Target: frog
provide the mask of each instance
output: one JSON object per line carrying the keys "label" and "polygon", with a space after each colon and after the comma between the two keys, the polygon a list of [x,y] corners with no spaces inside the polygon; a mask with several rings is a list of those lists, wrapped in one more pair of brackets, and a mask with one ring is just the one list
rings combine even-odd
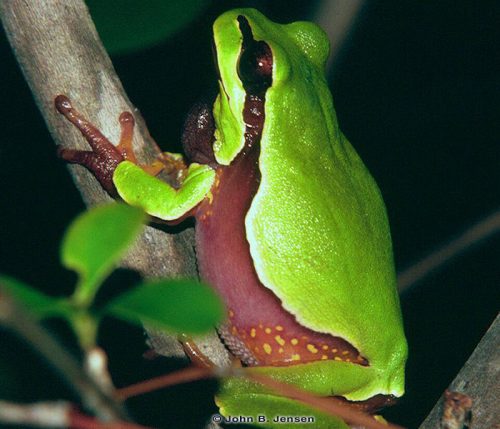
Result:
{"label": "frog", "polygon": [[[93,150],[60,149],[59,154],[67,162],[81,164],[92,172],[109,194],[141,208],[156,219],[174,224],[194,216],[197,261],[201,278],[215,288],[227,306],[228,321],[217,329],[227,348],[246,368],[300,387],[316,395],[340,397],[371,410],[392,402],[404,394],[404,376],[407,348],[398,293],[388,216],[379,188],[357,153],[340,129],[325,74],[325,66],[329,51],[329,39],[320,27],[310,22],[274,23],[255,9],[235,9],[222,14],[213,25],[215,53],[219,92],[213,105],[197,105],[188,117],[182,139],[185,155],[165,153],[152,165],[140,165],[132,149],[134,118],[130,111],[120,114],[121,138],[116,147],[73,106],[68,96],[60,95],[55,98],[55,108],[81,131]],[[267,398],[271,394],[247,382],[229,380],[218,403],[225,414],[238,413],[238,405],[250,397]],[[165,169],[175,173],[176,182],[172,185],[156,176]],[[282,399],[274,396],[275,403],[285,407]]]}

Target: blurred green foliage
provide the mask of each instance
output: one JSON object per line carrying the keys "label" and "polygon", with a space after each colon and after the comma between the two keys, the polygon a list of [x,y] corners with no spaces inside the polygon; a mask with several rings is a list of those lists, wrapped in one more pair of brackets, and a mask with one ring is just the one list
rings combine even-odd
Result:
{"label": "blurred green foliage", "polygon": [[87,349],[95,346],[99,323],[103,316],[110,315],[141,325],[142,321],[160,328],[167,328],[170,332],[182,334],[200,334],[208,331],[223,320],[225,311],[221,300],[211,288],[194,280],[157,280],[153,282],[140,284],[130,291],[121,294],[99,310],[94,308],[94,299],[102,284],[126,251],[142,230],[146,215],[141,209],[116,203],[96,207],[77,217],[68,228],[62,242],[61,257],[63,265],[76,271],[79,277],[73,296],[56,298],[45,294],[23,283],[8,277],[0,277],[0,286],[27,309],[34,316],[40,318],[57,316],[66,319],[76,334],[82,348]]}
{"label": "blurred green foliage", "polygon": [[105,312],[128,321],[141,320],[146,323],[175,332],[180,332],[188,334],[203,334],[223,320],[224,310],[221,301],[217,299],[209,286],[189,280],[160,280],[143,284],[126,293],[121,294],[106,307]]}
{"label": "blurred green foliage", "polygon": [[0,275],[0,285],[8,290],[9,294],[18,302],[23,303],[21,304],[29,310],[31,315],[36,318],[45,318],[55,316],[68,316],[71,311],[70,305],[64,300],[60,300],[46,295],[18,280]]}
{"label": "blurred green foliage", "polygon": [[99,34],[106,48],[110,54],[122,54],[136,51],[159,43],[183,28],[203,12],[210,2],[206,0],[150,0],[146,1],[132,0],[88,0],[86,1]]}

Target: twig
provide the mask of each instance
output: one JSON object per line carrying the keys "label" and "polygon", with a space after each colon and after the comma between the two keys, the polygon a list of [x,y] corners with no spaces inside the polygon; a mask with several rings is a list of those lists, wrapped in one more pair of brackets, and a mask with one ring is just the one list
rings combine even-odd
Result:
{"label": "twig", "polygon": [[432,272],[442,267],[464,252],[471,249],[484,240],[491,237],[500,232],[500,210],[498,210],[485,218],[479,221],[463,232],[456,238],[446,243],[424,258],[398,274],[398,286],[400,293],[424,278]]}
{"label": "twig", "polygon": [[182,383],[215,377],[228,377],[233,376],[249,378],[273,390],[282,396],[299,401],[332,416],[339,417],[352,424],[369,429],[404,429],[400,426],[388,423],[383,425],[370,415],[355,409],[347,403],[331,397],[320,397],[289,384],[274,380],[268,376],[251,372],[241,368],[211,369],[192,366],[172,373],[151,379],[117,390],[115,395],[120,399],[125,399]]}
{"label": "twig", "polygon": [[28,425],[37,427],[58,428],[66,428],[70,426],[71,416],[73,408],[68,402],[40,402],[33,404],[20,404],[4,401],[0,401],[0,423],[12,425]]}
{"label": "twig", "polygon": [[[464,394],[471,398],[473,404],[472,409],[472,427],[479,429],[493,429],[500,421],[500,409],[498,402],[500,395],[500,316],[499,314],[453,382],[449,386],[448,390]],[[433,429],[439,427],[442,411],[443,397],[434,407],[419,429]]]}
{"label": "twig", "polygon": [[217,372],[213,369],[191,366],[190,367],[144,381],[116,390],[115,395],[118,399],[123,400],[131,397],[136,396],[179,384],[210,378],[217,376]]}
{"label": "twig", "polygon": [[100,347],[95,347],[85,352],[84,361],[84,367],[85,371],[89,376],[103,391],[109,394],[114,391],[114,386],[108,368],[108,359],[106,353]]}
{"label": "twig", "polygon": [[61,401],[55,402],[40,402],[32,404],[17,404],[12,402],[0,401],[0,424],[17,425],[26,425],[43,428],[80,429],[148,429],[147,427],[122,421],[105,423],[101,422],[95,418],[82,413],[70,403]]}
{"label": "twig", "polygon": [[9,328],[25,341],[58,371],[62,374],[66,382],[80,397],[84,405],[95,412],[98,417],[104,421],[115,420],[127,420],[127,415],[121,405],[108,395],[92,380],[88,377],[74,358],[49,334],[28,315],[23,308],[15,304],[11,298],[4,291],[0,283],[0,324]]}

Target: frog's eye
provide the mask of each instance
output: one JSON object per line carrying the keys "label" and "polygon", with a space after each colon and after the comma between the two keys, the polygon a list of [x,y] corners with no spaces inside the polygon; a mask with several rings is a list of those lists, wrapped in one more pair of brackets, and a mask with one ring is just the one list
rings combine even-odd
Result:
{"label": "frog's eye", "polygon": [[271,50],[268,44],[263,41],[258,41],[254,40],[250,26],[246,18],[239,15],[238,20],[241,32],[243,36],[243,42],[238,67],[238,73],[244,87],[252,93],[266,92],[264,91],[271,86],[272,82],[273,59]]}

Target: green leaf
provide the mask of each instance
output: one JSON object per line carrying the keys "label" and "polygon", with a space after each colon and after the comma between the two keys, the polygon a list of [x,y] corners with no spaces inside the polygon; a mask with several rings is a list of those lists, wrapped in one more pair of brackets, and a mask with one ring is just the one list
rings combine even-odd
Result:
{"label": "green leaf", "polygon": [[62,242],[61,255],[62,264],[68,268],[75,270],[81,277],[74,296],[75,302],[79,305],[86,306],[90,305],[100,285],[141,231],[146,215],[141,209],[121,204],[113,203],[95,208],[79,216],[69,227]]}
{"label": "green leaf", "polygon": [[222,302],[216,294],[209,286],[190,280],[180,280],[160,280],[141,285],[118,297],[107,306],[104,311],[119,318],[137,323],[143,322],[175,333],[196,334],[205,333],[223,320],[224,314],[224,308]]}
{"label": "green leaf", "polygon": [[63,299],[51,297],[42,293],[26,284],[10,277],[0,276],[0,288],[5,288],[6,292],[15,300],[20,303],[34,316],[38,318],[41,318],[58,315],[63,316],[67,315],[71,310],[68,302]]}
{"label": "green leaf", "polygon": [[87,0],[87,4],[99,34],[108,52],[112,54],[119,54],[131,52],[159,43],[181,29],[195,19],[209,4],[209,0],[150,0],[146,1],[134,0]]}

